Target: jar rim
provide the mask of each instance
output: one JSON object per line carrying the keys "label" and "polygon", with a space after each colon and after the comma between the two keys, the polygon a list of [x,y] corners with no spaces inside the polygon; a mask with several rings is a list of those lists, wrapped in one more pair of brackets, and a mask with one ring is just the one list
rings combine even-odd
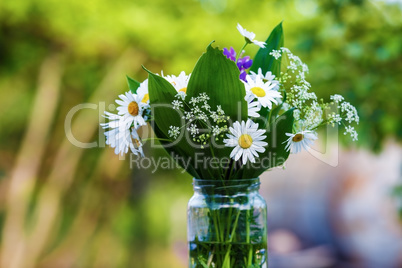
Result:
{"label": "jar rim", "polygon": [[200,190],[208,192],[212,190],[215,191],[235,191],[235,190],[239,191],[258,189],[260,185],[259,177],[250,179],[228,180],[206,180],[193,178],[193,186],[194,190]]}
{"label": "jar rim", "polygon": [[259,184],[260,180],[259,177],[247,179],[242,179],[228,180],[224,180],[210,179],[212,180],[206,179],[198,179],[194,177],[193,180],[193,184],[217,184],[221,183],[224,184],[228,184],[233,185],[237,183],[241,184],[248,183],[258,182]]}
{"label": "jar rim", "polygon": [[231,180],[233,179],[228,180],[210,179],[199,179],[195,177],[193,177],[193,181],[197,181],[198,183],[198,181],[213,182],[226,182],[233,181],[231,182],[239,181],[237,182],[245,181],[249,181],[258,180],[259,182],[259,177],[254,178],[242,179],[237,179]]}

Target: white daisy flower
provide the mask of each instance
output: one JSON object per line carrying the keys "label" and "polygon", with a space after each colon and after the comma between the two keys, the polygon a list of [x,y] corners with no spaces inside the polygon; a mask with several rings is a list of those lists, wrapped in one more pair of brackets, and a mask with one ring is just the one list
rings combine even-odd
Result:
{"label": "white daisy flower", "polygon": [[134,128],[130,129],[114,128],[104,133],[106,137],[106,144],[115,149],[115,154],[119,154],[123,156],[123,155],[127,153],[130,147],[132,152],[137,156],[139,152],[143,156],[144,156],[142,148],[142,144],[138,135]]}
{"label": "white daisy flower", "polygon": [[263,141],[266,137],[264,134],[266,130],[258,129],[258,124],[253,122],[252,120],[248,119],[247,122],[242,121],[241,123],[237,121],[233,125],[233,127],[229,127],[229,132],[231,132],[227,134],[228,139],[224,139],[225,146],[230,147],[236,147],[231,151],[230,157],[236,161],[241,157],[243,165],[247,163],[248,160],[253,163],[255,163],[255,157],[258,157],[258,153],[262,153],[266,151],[264,147],[268,145],[268,143]]}
{"label": "white daisy flower", "polygon": [[123,120],[123,125],[122,123],[120,127],[129,129],[133,123],[135,129],[143,125],[147,125],[143,117],[143,112],[148,106],[147,104],[143,103],[141,98],[137,94],[133,94],[130,92],[126,92],[124,96],[124,94],[119,95],[121,100],[117,98],[116,103],[120,105],[117,108],[119,116],[120,115],[124,117],[120,120]]}
{"label": "white daisy flower", "polygon": [[105,132],[104,134],[106,137],[106,144],[113,148],[115,148],[115,154],[119,154],[123,156],[123,155],[127,153],[129,148],[129,143],[131,139],[131,134],[129,129],[128,129],[115,128]]}
{"label": "white daisy flower", "polygon": [[265,82],[258,76],[256,76],[254,80],[250,78],[249,74],[246,79],[247,79],[247,82],[242,81],[245,85],[246,90],[246,94],[251,93],[257,98],[258,102],[260,102],[263,107],[268,107],[270,110],[272,107],[272,103],[278,104],[277,103],[279,102],[275,99],[277,98],[281,98],[281,93],[273,89],[277,86],[270,81]]}
{"label": "white daisy flower", "polygon": [[131,151],[136,155],[138,155],[138,152],[143,158],[144,156],[142,145],[143,147],[143,145],[139,136],[136,130],[132,128],[131,135],[131,142],[129,143]]}
{"label": "white daisy flower", "polygon": [[261,110],[261,106],[260,102],[256,101],[254,101],[255,99],[255,97],[253,93],[248,93],[247,95],[246,93],[245,100],[247,101],[248,107],[248,117],[260,117],[259,113],[257,113]]}
{"label": "white daisy flower", "polygon": [[137,90],[137,94],[142,103],[149,104],[149,98],[148,83],[148,79],[145,79],[140,85]]}
{"label": "white daisy flower", "polygon": [[250,77],[254,80],[258,77],[262,79],[264,83],[269,81],[273,84],[275,84],[275,87],[271,89],[276,90],[280,89],[279,88],[279,81],[275,80],[275,75],[270,71],[266,72],[266,74],[264,75],[261,68],[259,68],[257,73],[250,71]]}
{"label": "white daisy flower", "polygon": [[307,130],[303,131],[301,131],[294,134],[290,133],[286,133],[286,135],[290,138],[288,138],[286,147],[285,148],[286,150],[290,150],[291,153],[294,154],[301,152],[302,148],[302,147],[307,151],[309,147],[313,144],[315,140],[319,139],[318,138],[315,132]]}
{"label": "white daisy flower", "polygon": [[238,23],[237,28],[241,35],[245,38],[246,42],[251,43],[253,43],[258,46],[262,48],[265,48],[266,43],[261,41],[258,41],[253,38],[255,38],[255,34],[252,32],[250,32],[245,29]]}
{"label": "white daisy flower", "polygon": [[103,117],[104,117],[109,120],[107,123],[103,123],[99,124],[101,125],[103,129],[112,128],[117,128],[122,126],[119,125],[123,123],[124,122],[120,119],[124,118],[122,116],[105,111]]}
{"label": "white daisy flower", "polygon": [[188,82],[190,78],[191,74],[188,75],[187,76],[183,70],[179,75],[180,76],[169,75],[164,78],[171,83],[174,87],[178,93],[182,98],[183,100],[186,95],[187,88]]}

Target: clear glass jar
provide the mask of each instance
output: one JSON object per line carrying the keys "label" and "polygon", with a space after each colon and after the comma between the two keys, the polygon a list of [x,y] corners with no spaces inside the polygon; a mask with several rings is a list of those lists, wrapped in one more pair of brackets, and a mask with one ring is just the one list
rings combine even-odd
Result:
{"label": "clear glass jar", "polygon": [[188,204],[188,223],[189,267],[194,268],[216,267],[222,268],[267,267],[267,215],[266,202],[258,191],[260,183],[258,178],[253,179],[235,180],[193,180],[194,194]]}

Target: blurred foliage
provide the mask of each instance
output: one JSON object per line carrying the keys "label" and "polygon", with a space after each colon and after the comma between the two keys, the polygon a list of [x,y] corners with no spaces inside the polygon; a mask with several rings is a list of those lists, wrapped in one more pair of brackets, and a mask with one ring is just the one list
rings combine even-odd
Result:
{"label": "blurred foliage", "polygon": [[[58,156],[63,156],[65,139],[64,121],[71,108],[78,104],[88,102],[108,84],[111,94],[97,100],[106,102],[105,108],[111,110],[114,97],[126,90],[125,74],[142,81],[148,75],[139,67],[143,64],[152,71],[176,74],[183,70],[190,73],[201,53],[213,39],[221,47],[232,47],[239,49],[243,42],[235,28],[238,21],[246,28],[255,32],[258,40],[264,40],[275,25],[284,19],[285,45],[309,65],[310,73],[308,78],[318,95],[325,98],[334,93],[342,93],[358,110],[362,119],[358,128],[360,143],[377,151],[385,139],[393,138],[401,142],[402,128],[399,106],[402,102],[401,86],[402,82],[402,6],[391,2],[355,0],[279,0],[275,1],[181,0],[173,2],[158,0],[115,1],[97,0],[82,1],[30,0],[0,1],[0,108],[0,179],[1,193],[6,192],[11,179],[28,124],[35,125],[39,118],[30,118],[41,79],[41,68],[46,60],[56,55],[61,69],[60,96],[54,111],[39,170],[30,179],[35,180],[33,189],[20,205],[29,207],[29,214],[24,216],[26,228],[34,230],[38,212],[47,210],[41,201],[47,190],[59,184],[51,184],[52,170],[57,169]],[[37,261],[39,267],[186,267],[179,256],[188,254],[176,248],[176,242],[185,241],[185,203],[191,194],[190,176],[185,178],[176,171],[151,173],[150,170],[130,170],[129,161],[119,161],[109,149],[95,148],[76,151],[70,148],[73,153],[66,155],[66,168],[58,171],[60,185],[71,172],[73,179],[52,197],[60,201],[57,217],[49,232],[50,239],[39,250]],[[0,226],[5,226],[5,218],[11,215],[8,194],[1,196]],[[99,110],[90,110],[88,125],[97,125],[99,116],[103,111],[99,102]],[[77,139],[91,132],[85,128],[77,129],[73,126]],[[252,56],[256,53],[257,47],[246,51]],[[2,237],[2,247],[9,246]],[[98,141],[97,133],[89,136]],[[124,62],[123,67],[116,67],[120,61]],[[158,252],[159,260],[153,253]]]}

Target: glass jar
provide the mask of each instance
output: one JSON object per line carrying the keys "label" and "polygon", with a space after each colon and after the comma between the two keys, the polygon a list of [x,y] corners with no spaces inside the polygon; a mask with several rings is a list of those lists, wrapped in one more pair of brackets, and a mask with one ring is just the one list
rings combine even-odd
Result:
{"label": "glass jar", "polygon": [[194,193],[188,204],[188,227],[189,259],[189,267],[194,268],[216,267],[222,268],[267,267],[267,210],[265,201],[258,191],[260,183],[258,178],[253,179],[235,180],[203,180],[193,179]]}

